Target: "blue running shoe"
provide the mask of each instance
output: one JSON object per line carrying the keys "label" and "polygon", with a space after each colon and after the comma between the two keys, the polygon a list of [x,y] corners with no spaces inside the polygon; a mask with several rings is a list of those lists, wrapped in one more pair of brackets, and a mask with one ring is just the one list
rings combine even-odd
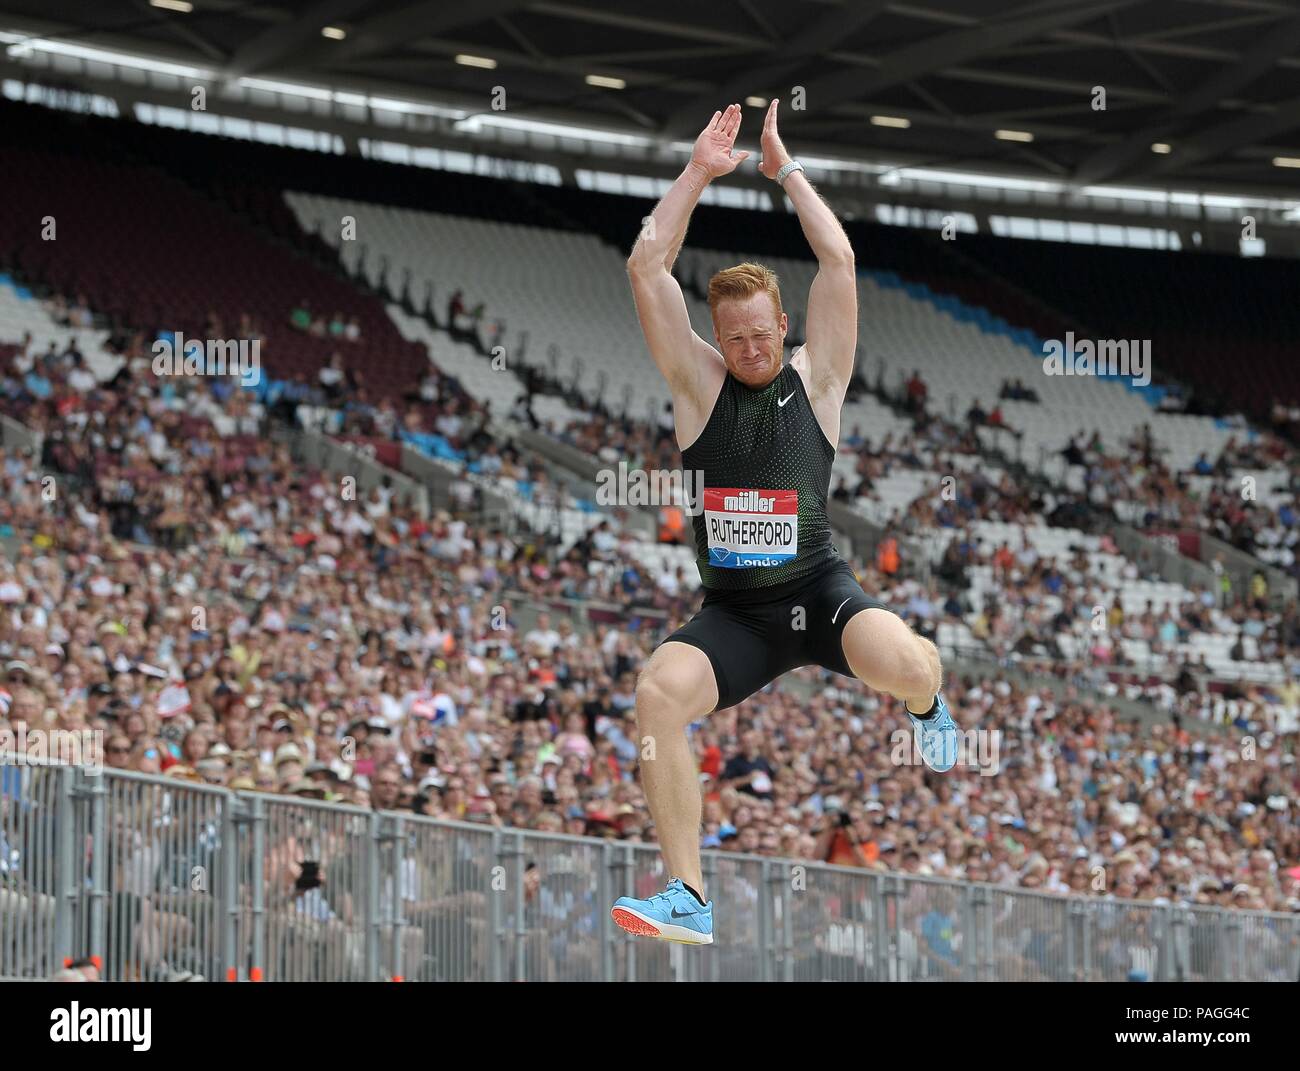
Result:
{"label": "blue running shoe", "polygon": [[626,931],[634,935],[662,939],[685,944],[707,945],[713,943],[712,900],[702,907],[680,879],[673,878],[668,883],[665,891],[644,899],[620,897],[611,910],[613,921]]}
{"label": "blue running shoe", "polygon": [[919,718],[908,711],[908,715],[913,725],[918,748],[925,764],[937,772],[947,772],[957,764],[959,748],[960,734],[942,694],[935,696],[935,712],[931,717],[924,719]]}

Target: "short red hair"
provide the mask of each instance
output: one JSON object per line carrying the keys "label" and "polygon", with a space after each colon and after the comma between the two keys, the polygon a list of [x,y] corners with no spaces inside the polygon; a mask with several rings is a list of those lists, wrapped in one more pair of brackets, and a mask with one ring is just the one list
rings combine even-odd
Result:
{"label": "short red hair", "polygon": [[711,314],[716,318],[717,305],[723,300],[745,300],[758,293],[765,291],[771,295],[775,313],[779,319],[782,309],[778,279],[775,272],[763,265],[750,261],[716,272],[709,281],[707,296]]}

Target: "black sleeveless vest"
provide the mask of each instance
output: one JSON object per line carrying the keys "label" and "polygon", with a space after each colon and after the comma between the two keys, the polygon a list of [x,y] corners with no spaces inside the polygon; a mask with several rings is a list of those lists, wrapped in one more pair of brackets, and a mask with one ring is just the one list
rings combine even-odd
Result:
{"label": "black sleeveless vest", "polygon": [[723,590],[753,589],[784,583],[811,572],[835,558],[826,509],[835,450],[820,427],[798,372],[787,363],[771,383],[759,389],[748,388],[729,373],[700,438],[681,453],[687,473],[702,473],[702,501],[695,503],[693,522],[699,572],[705,588]]}

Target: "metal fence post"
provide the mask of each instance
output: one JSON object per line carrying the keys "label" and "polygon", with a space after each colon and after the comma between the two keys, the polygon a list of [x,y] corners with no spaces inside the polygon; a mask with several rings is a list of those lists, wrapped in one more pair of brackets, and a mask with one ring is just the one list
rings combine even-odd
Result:
{"label": "metal fence post", "polygon": [[379,869],[379,860],[382,843],[382,815],[372,811],[365,840],[366,906],[366,920],[364,942],[367,980],[380,981],[379,952],[381,919],[379,909],[380,880]]}
{"label": "metal fence post", "polygon": [[106,832],[107,789],[102,776],[91,775],[86,771],[73,767],[77,777],[84,783],[89,782],[81,794],[87,801],[90,813],[88,826],[91,837],[90,914],[88,939],[85,953],[98,955],[107,961],[106,902],[109,895],[107,884],[107,864],[108,840]]}
{"label": "metal fence post", "polygon": [[1081,925],[1080,917],[1082,913],[1080,901],[1071,899],[1066,906],[1064,951],[1065,959],[1065,981],[1083,981],[1080,971],[1077,932]]}
{"label": "metal fence post", "polygon": [[238,925],[240,892],[238,868],[239,860],[239,825],[244,819],[244,802],[231,793],[224,803],[218,862],[220,870],[221,903],[219,907],[222,919],[222,976],[229,978],[232,970],[236,973],[230,980],[237,980],[240,966]]}
{"label": "metal fence post", "polygon": [[870,980],[880,982],[888,980],[887,954],[886,903],[884,895],[885,875],[875,875],[870,882],[869,891],[871,910],[871,951]]}
{"label": "metal fence post", "polygon": [[1171,981],[1172,973],[1170,966],[1174,948],[1169,908],[1162,906],[1151,909],[1151,924],[1155,929],[1158,936],[1156,942],[1156,966],[1153,980],[1158,982]]}
{"label": "metal fence post", "polygon": [[405,978],[405,965],[403,961],[405,919],[403,882],[405,871],[405,818],[399,813],[393,820],[392,845],[391,859],[393,887],[389,907],[392,949],[390,957],[390,975],[395,978]]}
{"label": "metal fence post", "polygon": [[778,884],[781,888],[780,902],[782,907],[781,918],[782,933],[783,981],[794,982],[795,966],[793,928],[793,914],[796,901],[791,875],[781,873],[782,867],[786,865],[780,862],[773,862],[774,892]]}
{"label": "metal fence post", "polygon": [[525,981],[527,968],[526,957],[526,942],[527,934],[525,914],[525,903],[524,880],[526,871],[524,845],[524,832],[516,830],[513,837],[514,842],[513,853],[516,858],[516,879],[514,883],[515,903],[514,948],[514,981]]}
{"label": "metal fence post", "polygon": [[902,981],[904,972],[902,958],[902,945],[900,932],[899,905],[899,894],[904,880],[894,874],[888,874],[886,878],[884,891],[886,938],[890,956],[889,964],[890,970],[886,975],[885,980]]}
{"label": "metal fence post", "polygon": [[1005,980],[1000,978],[996,955],[995,931],[996,915],[994,890],[987,886],[981,886],[984,907],[982,928],[983,938],[983,979],[994,981]]}
{"label": "metal fence post", "polygon": [[777,975],[777,964],[781,957],[780,952],[775,946],[773,935],[775,931],[774,906],[771,884],[772,879],[768,859],[761,860],[757,893],[758,893],[757,915],[759,930],[759,952],[760,956],[759,973],[760,981],[773,981]]}
{"label": "metal fence post", "polygon": [[[626,981],[633,982],[637,980],[637,954],[638,942],[624,937],[623,944],[626,954]],[[624,883],[625,889],[630,887],[633,894],[635,890],[635,871],[634,850],[631,844],[625,844],[624,849],[624,858],[622,862],[622,867],[630,871],[633,879]]]}
{"label": "metal fence post", "polygon": [[491,872],[503,864],[504,848],[501,830],[494,826],[491,831],[491,857],[494,865],[489,869],[488,910],[487,929],[489,962],[488,967],[489,981],[498,982],[505,980],[502,959],[503,931],[502,898],[494,885],[496,876]]}
{"label": "metal fence post", "polygon": [[61,966],[71,955],[76,913],[80,900],[83,882],[82,868],[78,863],[76,809],[77,805],[74,782],[75,770],[71,767],[62,766],[57,768],[57,806],[54,827],[57,844],[58,876],[55,926],[54,931],[54,963],[51,967]]}
{"label": "metal fence post", "polygon": [[[500,966],[503,972],[502,980],[518,981],[523,979],[525,968],[525,944],[526,930],[524,916],[524,858],[522,834],[517,830],[512,830],[509,836],[503,831],[496,831],[494,839],[497,864],[509,878],[512,860],[517,862],[513,883],[508,881],[507,889],[512,893],[513,913],[513,929],[508,929],[500,918],[501,905],[493,905],[496,909],[500,940],[503,946],[508,939],[511,943],[510,976],[508,980],[504,975],[506,960],[503,949],[500,955]],[[500,896],[494,896],[493,900],[502,900]]]}
{"label": "metal fence post", "polygon": [[600,846],[601,856],[597,874],[597,892],[599,912],[600,942],[600,975],[602,982],[614,981],[613,926],[609,911],[604,909],[604,905],[611,905],[616,898],[612,893],[613,879],[614,853],[612,844],[606,839]]}
{"label": "metal fence post", "polygon": [[[702,853],[702,875],[704,883],[706,889],[712,890],[715,886],[718,868],[716,855],[711,852]],[[717,982],[720,977],[720,955],[715,951],[707,957],[708,969],[708,981]]]}
{"label": "metal fence post", "polygon": [[1082,957],[1082,972],[1080,981],[1092,981],[1092,956],[1094,940],[1094,928],[1096,921],[1096,912],[1093,904],[1085,901],[1075,901],[1079,908],[1080,926],[1080,941]]}
{"label": "metal fence post", "polygon": [[266,813],[263,801],[256,796],[252,799],[251,828],[251,870],[252,896],[251,913],[252,961],[250,965],[250,980],[256,980],[266,969],[266,931],[267,919],[265,897],[266,890],[264,869]]}
{"label": "metal fence post", "polygon": [[[1183,906],[1173,910],[1172,933],[1173,957],[1173,980],[1181,982],[1186,980],[1190,972],[1191,924],[1192,920],[1189,912]],[[1188,956],[1184,956],[1184,948],[1188,952]],[[1185,942],[1182,938],[1185,933]]]}
{"label": "metal fence post", "polygon": [[980,956],[983,944],[979,933],[975,900],[979,890],[973,885],[959,886],[961,906],[962,955],[961,959],[962,981],[975,981],[979,979]]}
{"label": "metal fence post", "polygon": [[1223,943],[1228,951],[1224,972],[1226,981],[1242,981],[1246,972],[1243,967],[1244,959],[1242,944],[1244,931],[1234,912],[1226,911],[1222,917],[1226,939]]}

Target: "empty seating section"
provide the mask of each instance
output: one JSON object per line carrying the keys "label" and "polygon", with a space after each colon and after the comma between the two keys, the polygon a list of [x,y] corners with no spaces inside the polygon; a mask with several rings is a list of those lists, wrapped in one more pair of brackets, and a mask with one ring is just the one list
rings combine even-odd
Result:
{"label": "empty seating section", "polygon": [[16,344],[29,333],[42,353],[49,341],[55,340],[63,346],[72,341],[83,355],[90,370],[100,379],[109,377],[122,365],[122,359],[103,349],[109,333],[104,329],[61,326],[54,321],[37,300],[7,276],[0,274],[0,344]]}
{"label": "empty seating section", "polygon": [[[578,388],[591,403],[600,398],[600,373],[606,374],[604,401],[619,409],[626,394],[634,399],[638,418],[657,411],[670,399],[667,387],[649,364],[628,285],[623,257],[596,236],[519,224],[460,217],[289,192],[287,198],[305,227],[314,219],[353,215],[368,248],[363,274],[376,287],[383,282],[383,262],[387,262],[390,285],[408,269],[416,279],[445,279],[442,294],[463,288],[468,306],[484,300],[490,317],[504,317],[511,329],[504,341],[506,367],[511,369],[518,357],[509,352],[517,337],[516,326],[529,334],[526,360],[550,372],[552,346],[558,354],[557,374],[566,385],[577,376]],[[501,399],[519,392],[514,376],[495,374],[496,383],[477,377],[480,388]],[[361,242],[337,241],[340,259],[349,271],[357,271],[361,260]]]}
{"label": "empty seating section", "polygon": [[1107,338],[1151,338],[1156,373],[1192,383],[1206,404],[1238,410],[1265,421],[1273,399],[1300,400],[1300,364],[1296,340],[1300,335],[1300,262],[1278,258],[1242,258],[1226,254],[1150,251],[962,235],[961,251]]}
{"label": "empty seating section", "polygon": [[[250,315],[262,334],[262,364],[274,377],[287,378],[300,374],[312,378],[336,350],[364,374],[366,387],[375,394],[392,394],[411,388],[428,365],[419,348],[401,339],[378,300],[363,293],[345,279],[268,236],[243,217],[154,166],[108,162],[51,149],[3,143],[6,206],[0,217],[0,247],[8,256],[10,268],[67,296],[84,295],[93,310],[148,331],[178,330],[193,338],[205,338],[208,313],[213,310],[222,320],[223,337],[236,339],[241,315]],[[291,309],[305,298],[317,313],[357,318],[363,341],[347,345],[295,330],[288,322]]]}

